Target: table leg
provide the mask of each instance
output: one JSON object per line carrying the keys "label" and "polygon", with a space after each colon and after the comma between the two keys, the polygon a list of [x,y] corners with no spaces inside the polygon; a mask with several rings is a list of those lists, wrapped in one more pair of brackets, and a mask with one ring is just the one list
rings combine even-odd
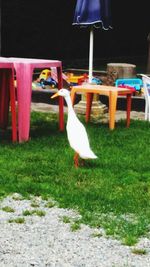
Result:
{"label": "table leg", "polygon": [[87,93],[86,96],[86,122],[88,122],[90,118],[91,110],[92,103],[93,97],[94,94],[92,93]]}
{"label": "table leg", "polygon": [[115,115],[117,103],[117,94],[118,96],[117,90],[115,91],[110,91],[109,100],[109,127],[112,131],[114,129],[115,125]]}
{"label": "table leg", "polygon": [[24,64],[17,64],[17,66],[15,66],[16,70],[17,84],[17,88],[18,108],[18,132],[19,142],[27,141],[29,140],[30,122],[30,108],[31,102],[32,82],[32,70],[31,66]]}
{"label": "table leg", "polygon": [[[59,97],[59,127],[60,131],[64,131],[64,101],[63,97]],[[62,68],[60,67],[57,68],[58,84],[58,89],[62,89],[63,85],[62,76]]]}
{"label": "table leg", "polygon": [[16,99],[15,94],[14,79],[14,75],[13,70],[9,69],[11,70],[8,70],[8,86],[10,94],[10,106],[11,110],[12,124],[12,141],[15,142],[17,141],[17,129],[16,112],[16,106],[15,101]]}
{"label": "table leg", "polygon": [[4,129],[6,129],[8,124],[9,105],[9,90],[10,90],[8,81],[7,77],[8,73],[8,70],[6,69],[0,69],[0,127]]}
{"label": "table leg", "polygon": [[131,94],[127,94],[127,121],[126,126],[129,127],[130,125],[130,119],[131,105],[131,100],[132,102]]}
{"label": "table leg", "polygon": [[72,88],[71,90],[71,94],[70,94],[72,105],[74,105],[76,93]]}

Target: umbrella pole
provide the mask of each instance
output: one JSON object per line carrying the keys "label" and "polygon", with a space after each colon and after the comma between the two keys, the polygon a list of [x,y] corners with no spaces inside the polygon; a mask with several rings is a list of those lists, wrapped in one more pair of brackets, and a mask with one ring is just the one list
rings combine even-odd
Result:
{"label": "umbrella pole", "polygon": [[93,51],[94,37],[94,30],[92,25],[90,28],[90,33],[89,48],[89,83],[92,83],[93,71]]}

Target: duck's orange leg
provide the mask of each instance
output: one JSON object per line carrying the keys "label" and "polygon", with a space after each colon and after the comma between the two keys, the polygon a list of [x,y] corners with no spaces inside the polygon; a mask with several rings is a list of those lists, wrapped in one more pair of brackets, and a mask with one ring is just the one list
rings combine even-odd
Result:
{"label": "duck's orange leg", "polygon": [[77,153],[75,153],[74,158],[74,165],[77,169],[79,166],[79,154]]}

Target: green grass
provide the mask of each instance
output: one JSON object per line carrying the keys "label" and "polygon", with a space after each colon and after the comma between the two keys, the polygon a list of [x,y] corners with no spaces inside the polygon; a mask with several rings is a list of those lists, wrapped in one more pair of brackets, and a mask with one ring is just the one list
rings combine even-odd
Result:
{"label": "green grass", "polygon": [[25,219],[22,217],[17,217],[19,218],[10,219],[9,218],[8,223],[16,223],[21,224],[25,223]]}
{"label": "green grass", "polygon": [[[23,197],[29,197],[31,194],[37,196],[41,195],[45,199],[50,197],[58,203],[60,207],[71,208],[78,210],[82,217],[81,223],[85,223],[95,227],[103,227],[107,234],[121,239],[124,244],[133,245],[138,241],[138,238],[147,234],[149,230],[150,220],[150,170],[149,163],[150,155],[149,151],[150,143],[150,123],[143,121],[131,121],[130,129],[125,127],[125,121],[118,122],[114,131],[110,131],[107,124],[94,124],[90,123],[86,126],[92,149],[97,155],[99,159],[86,161],[84,166],[76,169],[73,164],[73,157],[74,153],[69,146],[65,130],[62,134],[58,130],[58,120],[57,115],[38,113],[32,113],[31,128],[31,141],[20,144],[12,144],[10,141],[10,131],[0,141],[0,196],[3,197],[11,193],[17,192],[23,195]],[[84,124],[84,118],[81,119]]]}
{"label": "green grass", "polygon": [[11,213],[15,212],[15,211],[12,207],[6,206],[1,208],[3,209],[2,210],[6,212]]}
{"label": "green grass", "polygon": [[102,237],[102,233],[98,232],[94,231],[96,232],[93,232],[91,236],[95,238],[97,237],[98,238]]}
{"label": "green grass", "polygon": [[45,205],[46,208],[52,208],[57,205],[54,203],[54,201],[49,200]]}
{"label": "green grass", "polygon": [[23,212],[23,216],[29,216],[36,215],[40,217],[47,215],[46,214],[46,212],[42,210],[37,210],[39,209],[35,210],[24,210]]}
{"label": "green grass", "polygon": [[36,208],[40,206],[40,204],[35,201],[34,200],[31,204],[31,208],[32,207]]}
{"label": "green grass", "polygon": [[70,223],[71,222],[71,218],[67,216],[64,216],[60,219],[65,223]]}
{"label": "green grass", "polygon": [[133,250],[132,248],[132,253],[138,255],[146,255],[147,254],[147,250],[146,249],[134,248]]}
{"label": "green grass", "polygon": [[71,222],[70,228],[72,232],[77,231],[81,229],[81,227],[80,222],[81,224],[80,220],[78,220],[74,221],[72,224]]}

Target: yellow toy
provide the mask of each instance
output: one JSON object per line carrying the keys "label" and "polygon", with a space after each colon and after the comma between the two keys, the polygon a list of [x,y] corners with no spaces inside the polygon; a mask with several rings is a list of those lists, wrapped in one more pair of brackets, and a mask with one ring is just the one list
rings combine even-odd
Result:
{"label": "yellow toy", "polygon": [[51,75],[51,71],[48,69],[44,69],[41,73],[38,79],[40,83],[41,80],[47,80]]}
{"label": "yellow toy", "polygon": [[53,88],[57,87],[57,83],[51,76],[51,70],[47,69],[43,69],[45,70],[42,70],[41,75],[40,73],[38,80],[37,78],[37,82],[39,82],[42,88],[45,89],[46,87],[46,85],[48,85],[52,88]]}
{"label": "yellow toy", "polygon": [[82,75],[75,75],[72,73],[68,73],[67,75],[67,79],[66,79],[69,84],[70,82],[70,85],[80,84],[86,80],[87,76],[86,74]]}

